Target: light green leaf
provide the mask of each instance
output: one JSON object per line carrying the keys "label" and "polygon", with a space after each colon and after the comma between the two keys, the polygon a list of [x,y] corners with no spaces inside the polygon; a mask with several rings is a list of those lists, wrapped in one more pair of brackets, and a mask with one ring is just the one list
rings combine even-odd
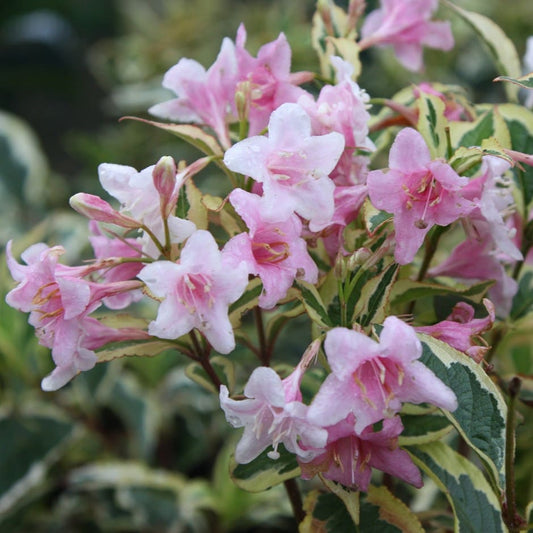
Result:
{"label": "light green leaf", "polygon": [[384,211],[380,211],[373,206],[369,199],[366,199],[363,205],[362,210],[364,223],[367,230],[370,235],[374,235],[381,227],[393,218],[393,215]]}
{"label": "light green leaf", "polygon": [[131,116],[126,116],[120,120],[133,120],[145,123],[173,134],[192,145],[205,154],[209,156],[214,156],[223,157],[223,151],[216,138],[197,126],[188,124],[182,124],[162,123]]}
{"label": "light green leaf", "polygon": [[506,76],[499,76],[492,81],[508,81],[515,84],[519,85],[521,87],[529,89],[533,89],[533,71],[527,74],[518,78],[513,78]]}
{"label": "light green leaf", "polygon": [[486,281],[478,283],[468,287],[457,284],[452,287],[435,283],[420,282],[407,279],[403,279],[396,282],[391,291],[391,300],[393,305],[398,305],[422,298],[443,295],[451,295],[466,299],[476,303],[481,303],[488,290],[494,283],[493,281]]}
{"label": "light green leaf", "polygon": [[447,152],[447,142],[445,129],[448,124],[445,114],[445,104],[438,96],[421,91],[417,101],[418,103],[419,112],[417,128],[428,145],[432,159],[442,158],[446,158]]}
{"label": "light green leaf", "polygon": [[452,413],[444,411],[445,416],[452,422],[460,434],[479,456],[486,467],[494,486],[502,490],[505,485],[505,429],[507,413],[507,407],[500,392],[481,367],[469,357],[443,342],[424,334],[419,334],[424,349],[420,360],[440,378],[456,395],[459,407]]}
{"label": "light green leaf", "polygon": [[399,438],[399,446],[407,446],[417,444],[423,444],[440,440],[450,433],[454,429],[453,426],[447,418],[434,413],[430,414],[420,414],[416,415],[406,414],[402,414],[402,422],[404,426],[404,430]]}
{"label": "light green leaf", "polygon": [[184,214],[177,214],[182,218],[187,219],[194,223],[199,230],[201,229],[206,230],[208,227],[208,215],[207,210],[203,203],[203,196],[200,190],[196,186],[192,180],[187,180],[185,186],[185,191],[180,191],[180,195],[178,199],[178,209],[180,206],[179,202],[182,201],[186,210]]}
{"label": "light green leaf", "polygon": [[245,291],[241,297],[229,307],[229,319],[234,329],[240,326],[242,316],[248,311],[252,309],[258,305],[258,300],[263,288],[260,278],[254,278],[249,282]]}
{"label": "light green leaf", "polygon": [[139,342],[135,344],[126,345],[122,345],[118,347],[101,350],[96,353],[98,359],[97,363],[107,362],[118,358],[135,356],[144,357],[152,357],[158,355],[166,350],[173,349],[179,349],[179,347],[176,343],[160,340],[154,340],[156,341]]}
{"label": "light green leaf", "polygon": [[382,323],[388,314],[390,295],[399,270],[399,265],[396,263],[392,263],[378,275],[372,278],[364,285],[353,312],[352,321],[357,321],[361,326],[365,327],[369,325],[373,322],[378,323]]}
{"label": "light green leaf", "polygon": [[237,486],[244,490],[251,492],[261,492],[279,484],[289,479],[296,477],[300,475],[300,468],[297,462],[294,454],[290,453],[281,445],[277,448],[281,456],[275,460],[271,459],[267,456],[268,450],[266,450],[255,459],[247,464],[240,464],[236,463],[233,456],[230,462],[230,474]]}
{"label": "light green leaf", "polygon": [[455,515],[455,533],[478,533],[482,532],[503,533],[507,531],[502,519],[502,512],[498,498],[480,470],[472,463],[442,442],[435,442],[412,447],[409,451],[414,461],[437,485],[444,493],[448,499]]}
{"label": "light green leaf", "polygon": [[331,319],[328,315],[327,310],[318,291],[315,286],[300,279],[296,284],[300,292],[300,298],[310,318],[319,326],[325,329],[328,329],[333,326]]}
{"label": "light green leaf", "polygon": [[[495,62],[496,68],[501,74],[513,78],[519,78],[521,75],[521,66],[520,59],[514,45],[501,28],[490,19],[481,14],[465,10],[448,1],[444,2],[463,18],[476,32],[487,46]],[[505,88],[509,100],[517,102],[518,86],[511,84],[507,84]]]}

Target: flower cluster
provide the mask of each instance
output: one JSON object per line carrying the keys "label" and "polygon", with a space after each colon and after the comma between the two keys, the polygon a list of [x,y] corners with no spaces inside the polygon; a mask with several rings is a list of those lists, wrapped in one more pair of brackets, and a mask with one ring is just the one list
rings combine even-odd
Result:
{"label": "flower cluster", "polygon": [[[370,96],[355,82],[356,61],[339,53],[328,58],[332,78],[321,82],[320,91],[304,84],[314,77],[308,72],[291,73],[291,49],[283,33],[253,56],[245,49],[246,31],[241,24],[234,42],[226,38],[215,62],[208,70],[192,59],[182,59],[166,73],[162,84],[177,96],[150,109],[153,115],[181,123],[169,126],[206,154],[189,165],[166,156],[141,171],[126,165],[103,163],[99,168],[100,183],[111,199],[80,193],[71,198],[71,207],[88,218],[94,259],[79,267],[60,264],[63,247],[37,244],[22,252],[23,265],[15,261],[11,243],[7,249],[8,268],[17,284],[6,297],[9,305],[29,314],[40,343],[51,349],[56,368],[41,384],[44,390],[55,390],[98,362],[98,350],[115,343],[143,343],[164,340],[203,367],[220,392],[220,403],[231,425],[245,429],[234,456],[238,463],[250,463],[266,449],[271,460],[278,458],[280,444],[297,458],[304,479],[319,475],[352,488],[368,490],[372,466],[420,488],[422,475],[399,443],[404,403],[425,404],[452,412],[458,407],[457,394],[423,363],[420,333],[438,339],[446,353],[480,368],[490,348],[483,337],[497,319],[509,317],[518,287],[517,279],[533,240],[523,228],[529,223],[516,207],[517,188],[512,176],[514,161],[530,162],[531,156],[502,147],[511,145],[509,132],[483,145],[478,128],[485,115],[430,84],[420,84],[373,117]],[[380,8],[368,14],[361,28],[357,51],[373,46],[392,45],[400,62],[413,71],[422,68],[422,46],[447,50],[454,44],[448,22],[432,21],[437,0],[383,0]],[[283,379],[271,366],[278,331],[290,318],[306,313],[314,323],[312,343],[293,372]],[[211,351],[231,355],[238,341],[259,358],[261,365],[253,371],[239,400],[210,365]],[[217,166],[232,184],[220,198],[203,193],[197,185],[200,171]],[[151,313],[144,327],[110,328],[103,318],[102,309]],[[323,380],[304,401],[300,386],[323,346]],[[414,313],[418,296],[449,295],[454,302],[441,312]],[[253,308],[258,326],[257,344],[241,324],[241,316]],[[387,168],[379,168],[379,156],[389,145],[383,129],[391,134]],[[261,321],[265,310],[278,319],[266,334]],[[445,232],[450,239],[439,249],[439,239]],[[452,286],[459,281],[467,283],[461,292]]]}

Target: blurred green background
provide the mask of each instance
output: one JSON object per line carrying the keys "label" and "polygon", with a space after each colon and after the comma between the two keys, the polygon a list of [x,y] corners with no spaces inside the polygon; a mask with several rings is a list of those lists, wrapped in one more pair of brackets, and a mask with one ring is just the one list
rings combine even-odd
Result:
{"label": "blurred green background", "polygon": [[[223,37],[234,38],[239,22],[244,22],[248,32],[247,48],[252,52],[284,31],[293,49],[293,70],[317,70],[318,63],[310,44],[310,22],[314,9],[313,1],[255,0],[92,0],[2,1],[0,15],[0,246],[15,238],[15,253],[40,240],[67,247],[69,262],[76,262],[85,250],[86,221],[68,209],[68,197],[79,191],[101,194],[96,167],[102,162],[126,164],[140,169],[156,162],[162,154],[190,160],[197,154],[169,135],[136,122],[117,122],[122,115],[148,116],[146,108],[171,96],[160,87],[164,72],[182,57],[191,57],[208,67],[216,57]],[[79,532],[292,531],[295,527],[282,489],[259,495],[246,494],[234,487],[227,475],[228,441],[237,437],[224,420],[215,397],[185,376],[186,360],[177,354],[164,354],[152,359],[116,361],[85,373],[59,393],[41,393],[39,382],[52,368],[48,351],[38,345],[26,317],[4,304],[5,293],[13,286],[2,259],[0,275],[0,531]],[[486,51],[470,30],[442,7],[439,18],[450,18],[457,44],[450,54],[426,50],[426,71],[417,75],[401,69],[390,50],[373,50],[363,53],[363,74],[358,82],[373,96],[390,96],[406,85],[426,80],[465,85],[473,102],[504,100],[503,87],[490,81],[497,75]],[[523,56],[526,38],[533,33],[532,0],[513,0],[511,9],[499,0],[468,0],[457,4],[490,16],[508,33]],[[285,354],[299,355],[302,345],[289,331],[279,345]],[[520,497],[527,501],[529,487]],[[368,2],[369,10],[378,2]]]}

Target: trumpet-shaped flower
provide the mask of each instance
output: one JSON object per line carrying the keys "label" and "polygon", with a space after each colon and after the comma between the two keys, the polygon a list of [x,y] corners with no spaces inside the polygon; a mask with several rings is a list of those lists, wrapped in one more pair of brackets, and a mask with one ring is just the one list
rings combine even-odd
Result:
{"label": "trumpet-shaped flower", "polygon": [[44,243],[34,244],[21,255],[26,265],[19,264],[13,257],[10,242],[6,250],[8,266],[13,277],[19,284],[7,294],[6,301],[9,305],[21,311],[30,313],[29,322],[34,328],[41,344],[51,349],[56,368],[51,374],[42,381],[42,390],[55,390],[63,386],[79,372],[93,368],[97,360],[94,350],[111,341],[146,338],[146,333],[139,330],[116,330],[103,326],[95,319],[87,316],[100,306],[102,299],[112,297],[122,292],[136,289],[140,286],[138,281],[126,281],[102,284],[86,281],[82,276],[90,273],[91,267],[69,267],[58,263],[59,258],[65,251],[60,245],[49,249]]}
{"label": "trumpet-shaped flower", "polygon": [[355,431],[359,434],[368,426],[386,417],[393,417],[401,408],[402,402],[418,403],[427,402],[452,411],[457,407],[456,395],[422,363],[418,361],[422,353],[422,347],[413,329],[396,317],[390,316],[385,320],[379,343],[361,333],[344,328],[334,328],[328,332],[324,346],[332,372],[322,384],[309,409],[309,419],[315,423],[324,425],[325,420],[330,426],[341,421],[351,413],[355,416]]}
{"label": "trumpet-shaped flower", "polygon": [[260,197],[252,193],[248,193],[241,189],[236,189],[230,195],[230,201],[249,228],[249,232],[237,235],[228,241],[224,248],[225,255],[237,264],[243,261],[247,266],[249,273],[260,277],[263,284],[263,292],[259,298],[259,306],[269,310],[285,295],[296,277],[301,278],[311,283],[315,283],[318,276],[318,271],[317,267],[309,255],[305,241],[301,237],[302,225],[300,219],[295,215],[291,215],[287,220],[280,222],[264,222],[262,214],[262,203]]}
{"label": "trumpet-shaped flower", "polygon": [[220,251],[212,235],[208,231],[198,230],[188,239],[182,251],[179,262],[157,261],[145,266],[138,276],[146,285],[152,294],[161,301],[156,320],[149,324],[149,333],[165,339],[176,339],[196,328],[201,331],[215,349],[224,354],[231,352],[235,346],[233,329],[228,316],[228,306],[239,298],[244,291],[248,282],[248,273],[245,264],[231,265]]}
{"label": "trumpet-shaped flower", "polygon": [[423,46],[444,50],[450,50],[454,44],[449,22],[433,21],[429,20],[438,6],[438,0],[381,0],[382,7],[371,12],[366,18],[361,31],[362,39],[359,44],[362,50],[374,45],[392,45],[399,61],[407,68],[414,71],[422,70],[423,65]]}
{"label": "trumpet-shaped flower", "polygon": [[445,320],[430,326],[420,326],[413,328],[418,332],[428,334],[471,356],[476,362],[480,362],[489,348],[487,345],[480,345],[474,341],[479,340],[484,343],[480,335],[485,332],[491,329],[495,319],[495,309],[493,304],[489,299],[484,299],[483,302],[488,312],[487,318],[474,318],[474,308],[465,302],[460,302],[455,305],[449,317]]}
{"label": "trumpet-shaped flower", "polygon": [[468,179],[460,176],[445,162],[438,160],[431,160],[429,149],[420,133],[411,128],[404,128],[397,136],[390,150],[388,171],[378,170],[369,172],[367,182],[370,199],[375,207],[394,214],[394,224],[396,239],[395,260],[402,265],[411,262],[423,242],[426,235],[433,225],[445,226],[470,213],[475,206],[465,195],[464,189],[468,183]]}
{"label": "trumpet-shaped flower", "polygon": [[334,183],[328,176],[335,166],[344,148],[344,138],[340,133],[334,132],[319,136],[312,136],[310,118],[301,106],[294,104],[284,104],[271,114],[268,130],[269,136],[258,136],[247,138],[231,147],[225,154],[224,162],[229,169],[252,178],[263,184],[263,214],[266,220],[273,222],[286,220],[293,212],[308,220],[311,230],[316,231],[321,229],[330,223],[334,210]]}
{"label": "trumpet-shaped flower", "polygon": [[254,370],[244,389],[245,400],[234,400],[229,397],[228,389],[222,384],[220,391],[220,402],[227,419],[233,427],[244,427],[244,432],[235,452],[235,460],[241,464],[249,463],[268,447],[272,445],[273,449],[268,455],[272,459],[279,458],[278,446],[282,442],[286,449],[295,454],[303,461],[310,461],[326,444],[328,434],[326,430],[309,422],[306,417],[308,407],[301,402],[300,382],[309,359],[317,353],[319,343],[315,342],[310,347],[295,370],[286,378],[282,380],[274,370],[268,367],[259,367]]}
{"label": "trumpet-shaped flower", "polygon": [[[121,212],[126,212],[134,219],[140,221],[163,245],[165,236],[164,222],[162,215],[160,194],[154,183],[153,173],[155,166],[151,166],[139,172],[135,168],[123,165],[103,163],[99,167],[99,176],[101,184],[106,191],[122,203]],[[195,231],[196,227],[193,222],[170,215],[167,220],[171,243],[181,243]],[[142,249],[145,254],[152,257],[159,257],[159,251],[156,245],[148,233],[144,232],[142,238]],[[182,184],[183,174],[178,174],[175,178],[175,182],[171,196],[177,196],[176,191]]]}
{"label": "trumpet-shaped flower", "polygon": [[349,414],[347,418],[327,428],[328,434],[328,441],[323,452],[308,462],[299,461],[303,479],[310,479],[320,472],[326,478],[340,483],[347,487],[364,491],[368,489],[373,467],[377,469],[395,476],[419,488],[423,485],[422,479],[418,468],[413,463],[408,453],[398,447],[398,437],[403,430],[403,426],[398,416],[384,420],[382,429],[375,432],[371,426],[364,429],[361,434],[354,433],[354,414]]}

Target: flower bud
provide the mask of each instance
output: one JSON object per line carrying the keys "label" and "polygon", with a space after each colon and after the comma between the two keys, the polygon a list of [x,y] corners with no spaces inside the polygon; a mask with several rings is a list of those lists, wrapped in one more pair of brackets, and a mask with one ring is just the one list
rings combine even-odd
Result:
{"label": "flower bud", "polygon": [[176,182],[176,165],[174,159],[169,156],[162,156],[155,166],[152,173],[154,185],[160,196],[162,206],[166,206],[171,198],[175,188]]}
{"label": "flower bud", "polygon": [[86,193],[78,193],[71,197],[69,203],[74,210],[92,220],[115,224],[122,227],[132,229],[141,227],[142,223],[132,218],[122,214],[117,211],[107,202],[97,196]]}

